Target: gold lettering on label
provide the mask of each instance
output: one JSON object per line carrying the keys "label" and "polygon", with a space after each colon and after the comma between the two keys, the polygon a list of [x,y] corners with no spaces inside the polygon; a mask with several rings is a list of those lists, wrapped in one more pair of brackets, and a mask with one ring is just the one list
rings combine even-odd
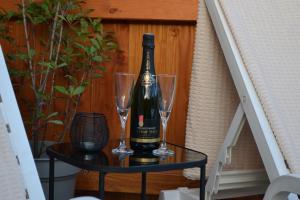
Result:
{"label": "gold lettering on label", "polygon": [[150,143],[159,142],[160,140],[160,138],[131,138],[130,140],[134,142],[146,143]]}
{"label": "gold lettering on label", "polygon": [[143,135],[145,137],[149,137],[153,136],[153,135],[158,133],[159,132],[155,129],[145,128],[139,128],[138,127],[137,132],[139,135]]}

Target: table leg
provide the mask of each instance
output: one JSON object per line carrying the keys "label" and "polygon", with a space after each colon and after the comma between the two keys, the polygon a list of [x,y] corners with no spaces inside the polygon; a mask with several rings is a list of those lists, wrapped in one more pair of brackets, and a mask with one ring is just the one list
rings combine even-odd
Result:
{"label": "table leg", "polygon": [[50,165],[49,172],[49,200],[54,200],[54,167],[55,169],[54,162],[54,158],[50,156],[50,160],[49,165]]}
{"label": "table leg", "polygon": [[105,184],[105,175],[107,175],[103,172],[99,172],[99,196],[101,200],[104,200]]}
{"label": "table leg", "polygon": [[200,200],[205,200],[205,180],[206,176],[205,174],[206,168],[205,164],[204,166],[201,166],[200,169]]}
{"label": "table leg", "polygon": [[146,190],[146,172],[142,172],[142,179],[141,194],[141,200],[146,200],[147,199]]}

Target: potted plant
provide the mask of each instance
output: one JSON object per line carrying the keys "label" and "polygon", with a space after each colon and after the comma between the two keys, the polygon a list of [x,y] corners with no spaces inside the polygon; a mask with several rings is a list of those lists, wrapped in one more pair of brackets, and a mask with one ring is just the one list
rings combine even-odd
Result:
{"label": "potted plant", "polygon": [[[11,45],[16,47],[12,53],[7,53],[6,56],[10,68],[10,72],[15,82],[18,83],[15,89],[19,91],[26,91],[26,95],[22,95],[22,105],[26,105],[27,110],[23,107],[23,111],[30,114],[28,119],[25,124],[27,131],[32,139],[32,150],[41,178],[48,174],[48,169],[41,170],[40,165],[48,167],[48,159],[42,156],[48,143],[46,139],[51,138],[55,138],[57,142],[63,142],[69,132],[71,123],[75,114],[82,95],[93,79],[100,78],[105,68],[102,64],[109,59],[109,52],[117,47],[111,32],[103,31],[103,26],[99,18],[92,18],[88,16],[92,10],[83,8],[84,0],[53,0],[31,1],[26,2],[22,0],[18,7],[18,12],[4,11],[0,11],[0,38],[13,42],[11,37],[7,34],[9,27],[7,23],[12,20],[18,22],[22,25],[24,32],[24,45]],[[49,132],[49,128],[60,126],[55,134]],[[57,108],[56,104],[62,104],[64,108],[63,112]],[[47,30],[46,34],[39,35],[38,32],[43,29]],[[64,170],[68,172],[72,171],[76,173],[77,169]],[[63,171],[56,168],[59,172]],[[61,169],[65,169],[64,165]]]}

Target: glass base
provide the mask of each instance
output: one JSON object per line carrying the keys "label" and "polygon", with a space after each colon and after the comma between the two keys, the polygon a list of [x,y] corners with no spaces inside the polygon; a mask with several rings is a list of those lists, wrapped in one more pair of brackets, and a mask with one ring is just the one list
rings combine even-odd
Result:
{"label": "glass base", "polygon": [[120,147],[119,145],[119,147],[112,149],[112,153],[115,154],[133,154],[134,151],[132,149],[125,147]]}
{"label": "glass base", "polygon": [[153,150],[153,151],[152,153],[157,156],[172,156],[174,155],[174,151],[171,150],[166,148],[161,148],[157,149]]}

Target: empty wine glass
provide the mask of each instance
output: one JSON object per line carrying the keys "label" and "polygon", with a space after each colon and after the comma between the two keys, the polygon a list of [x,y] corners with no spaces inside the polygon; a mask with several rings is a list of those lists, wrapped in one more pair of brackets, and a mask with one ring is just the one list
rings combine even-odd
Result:
{"label": "empty wine glass", "polygon": [[158,89],[158,103],[159,111],[162,123],[163,131],[163,135],[162,142],[159,148],[154,150],[153,149],[153,154],[156,155],[161,156],[165,156],[174,155],[174,151],[171,150],[167,148],[166,141],[166,132],[167,124],[172,108],[175,94],[176,80],[176,76],[174,75],[162,74],[156,76],[156,80],[158,83],[159,87],[157,87]]}
{"label": "empty wine glass", "polygon": [[134,74],[122,73],[116,73],[115,76],[115,99],[118,113],[120,118],[121,124],[120,143],[118,147],[113,149],[112,148],[112,153],[117,154],[130,154],[134,152],[130,148],[126,147],[125,140],[125,128],[129,111],[130,109],[132,99],[132,95],[134,86],[135,75]]}

